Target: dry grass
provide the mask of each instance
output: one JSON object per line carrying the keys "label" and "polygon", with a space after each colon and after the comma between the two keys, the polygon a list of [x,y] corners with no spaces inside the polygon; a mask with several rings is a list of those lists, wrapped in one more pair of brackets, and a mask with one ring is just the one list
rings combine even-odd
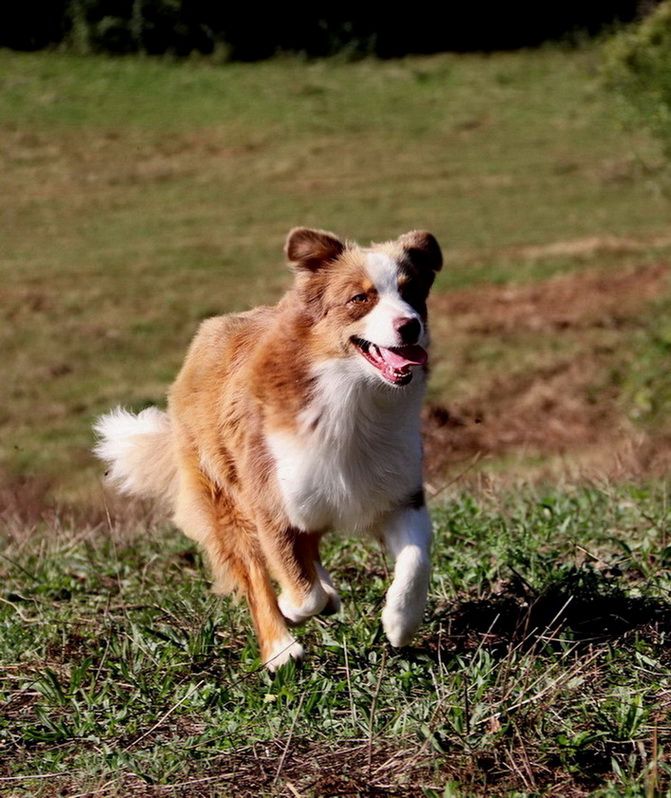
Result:
{"label": "dry grass", "polygon": [[446,468],[475,457],[492,459],[510,456],[533,463],[526,471],[528,477],[547,478],[549,457],[558,456],[582,468],[584,477],[600,476],[627,480],[665,474],[671,461],[668,429],[637,424],[627,374],[636,368],[636,338],[649,329],[650,319],[658,318],[657,301],[668,294],[670,269],[665,263],[618,270],[589,270],[523,286],[481,287],[447,293],[433,299],[432,310],[437,339],[451,342],[449,356],[437,357],[437,380],[447,385],[456,383],[461,373],[460,395],[451,404],[431,403],[425,413],[425,438],[430,479],[438,480]]}

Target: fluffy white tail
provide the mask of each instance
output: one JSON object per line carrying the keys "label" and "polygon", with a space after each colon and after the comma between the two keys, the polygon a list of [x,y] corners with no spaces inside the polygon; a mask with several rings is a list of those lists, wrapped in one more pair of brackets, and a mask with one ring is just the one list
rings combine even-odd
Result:
{"label": "fluffy white tail", "polygon": [[120,407],[98,418],[93,427],[99,438],[93,450],[95,455],[108,464],[107,478],[123,493],[146,498],[159,498],[169,499],[174,495],[177,477],[177,467],[170,421],[168,415],[154,407],[149,407],[136,415]]}

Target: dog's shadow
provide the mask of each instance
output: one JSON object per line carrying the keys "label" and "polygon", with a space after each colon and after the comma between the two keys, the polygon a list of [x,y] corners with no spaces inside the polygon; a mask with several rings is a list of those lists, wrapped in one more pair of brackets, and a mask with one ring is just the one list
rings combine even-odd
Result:
{"label": "dog's shadow", "polygon": [[436,658],[464,653],[484,648],[494,656],[504,656],[513,646],[524,650],[562,647],[568,643],[585,646],[617,640],[637,631],[654,640],[664,633],[671,633],[671,603],[659,598],[631,593],[626,590],[617,571],[600,571],[591,567],[570,568],[549,582],[540,590],[535,590],[517,573],[496,592],[483,598],[462,600],[449,604],[440,604],[435,607],[430,619],[432,630],[413,651]]}

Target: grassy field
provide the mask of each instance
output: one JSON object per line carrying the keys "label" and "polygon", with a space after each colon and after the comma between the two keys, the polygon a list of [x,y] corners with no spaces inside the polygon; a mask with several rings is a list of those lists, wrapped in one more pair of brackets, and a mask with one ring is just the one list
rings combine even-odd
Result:
{"label": "grassy field", "polygon": [[[549,50],[487,57],[451,56],[357,63],[283,61],[227,66],[0,52],[1,181],[0,204],[0,343],[3,353],[3,402],[0,411],[0,458],[7,480],[30,479],[32,494],[47,491],[69,501],[88,503],[96,469],[90,461],[90,423],[96,414],[121,401],[136,407],[161,402],[200,318],[276,299],[289,282],[280,251],[287,230],[296,224],[321,225],[361,241],[391,237],[418,226],[434,231],[447,254],[437,294],[491,282],[503,286],[596,268],[609,272],[658,263],[671,249],[669,206],[654,182],[655,148],[642,134],[621,131],[611,98],[598,87],[598,53]],[[668,406],[671,387],[655,373],[671,347],[671,320],[667,301],[652,309],[642,305],[624,326],[616,318],[598,319],[599,351],[610,345],[615,355],[600,366],[574,343],[571,328],[511,335],[504,346],[493,336],[462,335],[450,327],[452,315],[436,313],[433,400],[448,404],[457,398],[472,406],[497,389],[493,379],[512,371],[524,377],[579,354],[590,361],[593,393],[607,384],[623,396],[623,419]],[[630,367],[633,359],[651,365],[638,379]],[[525,454],[523,439],[498,455]],[[668,298],[668,285],[660,278],[657,295]],[[581,347],[595,339],[581,329]]]}
{"label": "grassy field", "polygon": [[522,494],[513,499],[454,497],[436,512],[436,565],[427,622],[414,647],[397,653],[387,647],[377,618],[388,574],[382,553],[356,542],[332,542],[327,558],[345,603],[340,617],[312,622],[298,633],[309,655],[301,671],[287,665],[272,681],[260,667],[245,611],[208,594],[201,560],[185,537],[149,522],[110,528],[11,528],[0,565],[3,656],[0,728],[0,794],[10,796],[307,796],[601,796],[668,796],[671,782],[671,648],[669,511],[665,492],[617,488]]}
{"label": "grassy field", "polygon": [[[0,52],[0,345],[3,354],[0,411],[0,795],[15,796],[412,796],[580,796],[654,798],[671,795],[670,537],[666,475],[671,461],[671,223],[654,144],[640,131],[623,131],[612,99],[599,88],[597,50],[545,50],[488,56],[437,56],[386,62],[304,62],[293,58],[248,66]],[[325,227],[359,240],[383,239],[417,227],[433,230],[447,259],[432,300],[433,371],[425,420],[428,482],[436,525],[436,565],[426,626],[412,649],[395,653],[386,646],[377,620],[388,575],[382,553],[359,542],[331,541],[327,558],[346,603],[341,616],[298,630],[309,654],[304,669],[285,668],[273,681],[260,670],[245,610],[209,595],[206,570],[192,544],[144,507],[127,507],[102,493],[100,468],[90,457],[92,419],[110,406],[160,404],[201,318],[277,299],[290,281],[280,253],[286,232],[297,223]]]}

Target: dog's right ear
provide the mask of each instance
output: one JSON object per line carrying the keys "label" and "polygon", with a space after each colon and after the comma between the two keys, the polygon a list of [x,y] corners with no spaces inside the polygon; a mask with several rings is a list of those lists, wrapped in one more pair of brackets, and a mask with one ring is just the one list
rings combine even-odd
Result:
{"label": "dog's right ear", "polygon": [[345,248],[345,244],[333,234],[322,230],[299,227],[291,230],[288,235],[285,246],[285,254],[295,269],[313,272],[337,258]]}
{"label": "dog's right ear", "polygon": [[443,263],[443,258],[441,249],[435,237],[430,232],[419,230],[415,230],[403,235],[398,239],[405,251],[407,258],[417,267],[423,270],[435,273],[441,270]]}

